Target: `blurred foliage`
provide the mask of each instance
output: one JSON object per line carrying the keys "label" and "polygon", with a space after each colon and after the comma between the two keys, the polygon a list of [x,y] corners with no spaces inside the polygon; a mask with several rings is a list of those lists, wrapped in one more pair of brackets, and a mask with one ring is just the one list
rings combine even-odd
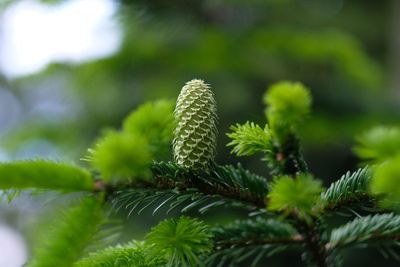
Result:
{"label": "blurred foliage", "polygon": [[[273,82],[282,79],[299,80],[314,89],[316,116],[302,128],[305,141],[317,147],[328,137],[337,142],[348,141],[360,129],[382,119],[386,121],[398,116],[398,111],[394,112],[394,104],[389,98],[385,98],[384,49],[380,49],[378,39],[383,39],[384,33],[374,30],[387,22],[387,18],[377,11],[386,11],[387,5],[359,2],[328,1],[326,5],[311,1],[254,1],[194,1],[189,4],[184,1],[122,1],[119,13],[117,17],[124,32],[124,39],[119,52],[111,57],[77,65],[63,64],[54,64],[42,73],[11,81],[11,86],[20,97],[34,88],[55,86],[77,96],[74,100],[79,108],[73,111],[78,114],[66,120],[44,120],[40,117],[31,118],[14,130],[6,140],[7,146],[15,148],[24,141],[42,138],[57,146],[65,146],[74,155],[81,155],[84,148],[104,126],[118,126],[119,122],[132,108],[145,99],[175,96],[184,81],[197,77],[204,78],[214,85],[217,99],[220,103],[220,117],[224,118],[221,131],[225,131],[233,121],[242,119],[249,114],[257,114],[261,106],[260,96],[267,86]],[[374,22],[374,28],[358,25],[367,21]],[[343,131],[337,132],[338,121],[344,124]]]}
{"label": "blurred foliage", "polygon": [[279,142],[283,142],[291,132],[298,129],[304,119],[310,112],[310,107],[312,101],[309,90],[300,83],[284,82],[278,82],[280,83],[273,84],[266,93],[264,97],[264,102],[267,106],[265,113],[268,118],[269,124],[273,133]]}
{"label": "blurred foliage", "polygon": [[65,163],[57,163],[49,161],[39,160],[33,160],[29,161],[17,161],[6,163],[0,163],[0,175],[1,189],[17,189],[42,188],[58,190],[69,192],[79,190],[91,191],[93,189],[94,185],[91,175],[87,170]]}
{"label": "blurred foliage", "polygon": [[149,168],[152,161],[157,159],[160,160],[168,158],[167,154],[171,154],[171,145],[173,137],[174,118],[173,117],[173,102],[164,100],[160,100],[156,102],[150,102],[142,105],[131,113],[124,121],[121,131],[107,130],[95,145],[94,149],[89,149],[90,154],[86,158],[92,165],[96,169],[100,170],[103,179],[108,180],[112,178],[133,177],[149,177]]}
{"label": "blurred foliage", "polygon": [[397,127],[375,127],[364,133],[358,138],[358,143],[354,150],[360,158],[373,164],[373,174],[370,186],[370,191],[374,194],[380,196],[382,205],[386,207],[395,207],[400,201],[400,129]]}
{"label": "blurred foliage", "polygon": [[107,248],[101,251],[93,253],[74,264],[74,267],[126,267],[130,266],[141,267],[154,267],[161,266],[165,263],[163,260],[148,254],[145,249],[144,242],[131,242],[126,245],[121,245],[114,247]]}
{"label": "blurred foliage", "polygon": [[359,157],[365,160],[368,160],[376,163],[390,158],[395,156],[400,153],[400,128],[396,127],[376,127],[364,133],[358,137],[358,145],[353,149]]}
{"label": "blurred foliage", "polygon": [[146,177],[150,177],[149,168],[152,161],[152,155],[150,151],[148,140],[141,135],[110,131],[96,145],[94,149],[90,150],[91,154],[89,159],[94,167],[100,171],[104,180],[112,180],[112,178],[117,178]]}
{"label": "blurred foliage", "polygon": [[81,257],[82,252],[92,240],[101,224],[104,223],[104,215],[99,202],[95,198],[87,197],[81,200],[80,203],[71,206],[60,215],[58,220],[48,232],[46,236],[41,238],[39,243],[35,247],[32,260],[26,265],[32,267],[71,266],[75,261]]}
{"label": "blurred foliage", "polygon": [[[120,6],[116,17],[123,32],[123,41],[118,52],[110,57],[76,64],[62,62],[54,63],[40,73],[10,81],[0,75],[0,86],[9,89],[20,101],[24,115],[17,125],[0,138],[0,148],[5,150],[11,158],[26,158],[39,154],[50,157],[78,159],[86,155],[86,149],[104,128],[126,128],[121,123],[122,119],[144,100],[176,97],[184,82],[193,78],[203,78],[213,85],[219,109],[218,114],[220,118],[217,162],[222,163],[233,162],[226,144],[229,140],[223,133],[228,132],[230,125],[246,122],[249,118],[260,126],[267,122],[262,114],[262,96],[266,88],[278,80],[299,80],[312,90],[314,115],[299,127],[306,156],[310,161],[310,170],[319,176],[331,180],[347,169],[355,169],[355,160],[348,146],[354,136],[378,123],[389,125],[399,121],[398,99],[391,97],[388,84],[389,66],[387,62],[390,15],[390,1],[340,0],[196,0],[192,1],[174,0],[145,1],[141,0],[115,0]],[[35,104],[30,101],[29,95],[36,94],[45,99],[60,93],[70,109],[62,116],[52,116],[51,112],[39,115],[32,112]],[[250,158],[245,158],[243,164],[262,174],[266,174],[265,166]],[[109,146],[119,145],[127,150],[136,144],[125,144],[120,137],[112,137],[119,140]],[[4,8],[16,1],[5,0],[0,2],[0,8]],[[54,5],[65,0],[43,0]],[[112,160],[104,153],[105,161]],[[144,147],[140,152],[143,158]]]}
{"label": "blurred foliage", "polygon": [[400,203],[400,155],[396,157],[385,162],[381,165],[377,166],[374,171],[373,179],[371,181],[370,189],[372,193],[379,195],[382,194],[384,195],[384,199],[382,201],[383,206],[392,207]]}
{"label": "blurred foliage", "polygon": [[174,101],[160,100],[153,103],[152,102],[141,105],[138,109],[132,112],[123,122],[123,131],[131,133],[136,133],[146,138],[150,144],[150,150],[156,159],[162,159],[171,154],[171,142],[173,138],[174,120],[173,111]]}

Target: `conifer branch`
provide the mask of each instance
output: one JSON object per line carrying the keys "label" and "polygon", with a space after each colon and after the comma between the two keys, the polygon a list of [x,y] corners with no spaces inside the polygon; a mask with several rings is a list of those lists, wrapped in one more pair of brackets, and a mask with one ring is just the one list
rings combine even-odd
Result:
{"label": "conifer branch", "polygon": [[80,260],[73,265],[73,267],[124,267],[129,266],[152,267],[157,267],[165,265],[165,260],[160,257],[155,257],[155,255],[149,255],[146,248],[142,242],[131,242],[125,245],[118,245],[114,247],[110,247],[90,254],[86,257]]}
{"label": "conifer branch", "polygon": [[267,153],[271,152],[271,135],[267,124],[263,130],[259,125],[252,122],[247,122],[243,125],[237,124],[229,128],[233,131],[226,135],[233,140],[226,146],[233,146],[231,153],[235,154],[239,156],[249,156],[254,154],[258,152]]}
{"label": "conifer branch", "polygon": [[101,209],[101,206],[97,199],[93,197],[85,197],[81,202],[76,205],[72,206],[64,212],[62,217],[54,224],[54,226],[36,248],[34,252],[32,260],[26,265],[29,267],[52,267],[56,266],[61,267],[69,267],[80,257],[84,250],[92,240],[96,233],[100,229],[100,225],[104,222],[104,215]]}
{"label": "conifer branch", "polygon": [[257,266],[257,264],[263,257],[268,256],[268,257],[294,246],[300,246],[304,244],[304,240],[303,236],[297,234],[289,237],[261,238],[262,237],[256,238],[257,237],[218,241],[214,245],[214,251],[207,260],[207,263],[211,266],[223,263],[227,266],[236,266],[240,263],[246,261],[252,262],[250,266]]}
{"label": "conifer branch", "polygon": [[231,267],[238,266],[243,266],[240,264],[244,262],[247,264],[244,266],[256,267],[262,258],[266,257],[270,257],[285,250],[290,247],[285,245],[267,244],[262,245],[258,245],[239,247],[228,248],[223,250],[217,251],[210,255],[206,260],[207,266],[227,266]]}
{"label": "conifer branch", "polygon": [[348,172],[342,176],[339,180],[331,184],[331,185],[321,196],[322,203],[317,212],[324,213],[331,211],[335,211],[345,207],[351,207],[355,205],[360,206],[365,206],[373,201],[372,197],[368,191],[368,187],[371,177],[371,173],[370,168],[366,167],[358,170],[352,173]]}
{"label": "conifer branch", "polygon": [[[379,162],[383,159],[387,162],[374,168],[374,177],[368,168],[345,174],[324,192],[320,180],[314,178],[308,171],[301,152],[297,131],[303,120],[309,114],[311,103],[309,92],[301,83],[282,82],[272,86],[265,97],[268,124],[263,128],[253,123],[234,126],[228,136],[232,138],[233,153],[239,156],[247,156],[262,152],[271,169],[273,183],[244,169],[239,163],[238,167],[217,165],[214,161],[216,150],[217,125],[216,104],[211,88],[201,80],[193,80],[184,85],[173,114],[173,102],[163,101],[145,104],[132,113],[125,121],[121,130],[106,133],[88,159],[99,172],[102,179],[94,180],[90,172],[71,165],[39,160],[0,163],[0,189],[18,190],[32,188],[66,191],[84,191],[91,192],[79,204],[68,209],[35,252],[29,267],[72,266],[78,267],[167,266],[231,266],[245,262],[253,267],[263,258],[296,246],[304,247],[304,257],[311,266],[328,267],[341,262],[335,257],[343,248],[359,245],[400,246],[400,215],[391,214],[379,214],[358,218],[332,231],[328,237],[324,224],[324,214],[344,208],[357,207],[365,208],[383,194],[395,204],[399,198],[398,180],[400,158],[398,149],[400,130],[377,130],[363,138],[357,151],[366,158]],[[164,220],[152,229],[143,242],[134,242],[105,249],[91,254],[80,260],[83,252],[94,239],[113,235],[101,228],[105,221],[102,209],[103,197],[111,201],[115,210],[128,209],[128,216],[135,212],[139,214],[149,208],[153,208],[153,214],[166,208],[168,213],[176,209],[185,212],[197,209],[201,214],[215,207],[228,206],[238,206],[251,210],[250,219],[236,221],[227,225],[211,227],[197,219],[185,217]],[[175,162],[153,162],[170,150],[173,134],[174,138],[172,145]],[[264,218],[269,211],[279,215],[272,218]]]}
{"label": "conifer branch", "polygon": [[[174,210],[179,209],[182,213],[197,209],[201,214],[206,212],[213,208],[223,206],[235,205],[235,203],[230,200],[222,198],[217,195],[213,196],[204,194],[194,189],[189,189],[186,191],[179,191],[175,189],[168,190],[152,189],[131,189],[118,192],[112,198],[113,209],[118,212],[119,210],[124,209],[129,211],[128,216],[134,213],[140,214],[147,209],[152,209],[154,214],[164,208],[167,214]],[[241,206],[241,205],[236,203],[236,205]]]}
{"label": "conifer branch", "polygon": [[330,241],[327,245],[327,248],[331,249],[336,248],[341,248],[352,245],[363,244],[371,244],[376,243],[378,246],[387,243],[395,245],[400,245],[395,241],[400,241],[400,216],[391,213],[389,214],[379,214],[371,216],[371,215],[365,217],[357,218],[350,222],[332,231]]}
{"label": "conifer branch", "polygon": [[308,89],[300,83],[284,81],[272,85],[267,91],[264,97],[264,102],[267,106],[265,113],[267,116],[274,144],[273,153],[267,157],[271,170],[274,175],[290,175],[294,176],[300,173],[307,171],[307,166],[302,156],[300,147],[299,140],[296,134],[298,128],[301,123],[309,114],[312,100]]}
{"label": "conifer branch", "polygon": [[298,137],[295,134],[291,133],[287,137],[286,142],[280,145],[275,145],[274,153],[273,154],[274,158],[270,159],[270,166],[273,171],[274,175],[281,174],[285,174],[294,176],[298,174],[307,172],[308,168],[306,162],[304,161]]}
{"label": "conifer branch", "polygon": [[183,213],[196,208],[200,213],[207,212],[209,209],[222,206],[237,206],[252,210],[265,208],[265,199],[263,196],[268,192],[268,185],[266,179],[256,175],[252,174],[239,165],[236,169],[232,166],[214,166],[214,169],[208,173],[191,172],[184,169],[173,163],[158,162],[153,164],[153,173],[154,177],[153,181],[141,180],[135,179],[133,183],[115,184],[106,184],[102,186],[113,203],[114,210],[128,209],[130,214],[136,211],[140,213],[147,208],[154,208],[153,214],[163,207],[169,206],[167,213],[179,208]]}
{"label": "conifer branch", "polygon": [[303,219],[298,217],[298,214],[291,214],[295,220],[296,229],[304,236],[304,241],[308,250],[304,255],[308,255],[308,260],[314,264],[319,267],[326,267],[330,266],[330,260],[329,253],[325,246],[321,237],[322,236],[321,229],[318,222],[318,218],[311,218],[311,222],[306,221]]}
{"label": "conifer branch", "polygon": [[158,255],[162,254],[167,262],[167,266],[204,266],[203,262],[201,258],[209,253],[212,248],[212,236],[207,225],[201,221],[195,218],[191,218],[184,216],[182,216],[176,219],[168,219],[161,222],[156,226],[152,228],[150,232],[146,237],[146,243],[149,245],[150,253],[152,250],[154,255]]}
{"label": "conifer branch", "polygon": [[[328,253],[321,239],[322,233],[318,221],[318,219],[312,216],[306,218],[299,210],[295,210],[289,215],[294,222],[294,224],[299,233],[304,237],[304,241],[308,251],[305,255],[309,255],[307,258],[319,267],[326,267],[330,266]],[[298,174],[307,172],[307,166],[304,160],[301,152],[298,138],[292,133],[287,135],[286,142],[279,147],[276,148],[276,158],[270,158],[271,166],[276,166],[272,173],[290,175],[295,179]]]}
{"label": "conifer branch", "polygon": [[294,236],[287,238],[277,238],[273,239],[265,238],[254,238],[235,240],[224,241],[220,241],[216,243],[216,248],[217,250],[221,250],[229,248],[240,247],[253,246],[258,245],[256,246],[269,245],[300,245],[304,244],[305,240],[303,236],[301,235],[294,235]]}
{"label": "conifer branch", "polygon": [[229,248],[262,245],[289,245],[300,244],[304,242],[304,237],[298,234],[295,229],[288,224],[282,222],[275,219],[266,219],[259,217],[255,219],[250,219],[242,221],[237,221],[225,226],[215,227],[211,230],[214,236],[216,250],[221,250]]}
{"label": "conifer branch", "polygon": [[264,198],[268,191],[268,184],[266,179],[253,174],[246,170],[240,165],[236,167],[230,166],[215,166],[209,173],[203,172],[192,172],[178,166],[177,164],[160,162],[153,165],[153,175],[155,176],[157,185],[162,187],[177,188],[181,190],[185,190],[191,188],[195,188],[203,193],[211,195],[217,195],[246,203],[256,208],[265,208]]}
{"label": "conifer branch", "polygon": [[20,161],[0,163],[0,189],[28,189],[32,188],[56,190],[68,192],[75,191],[92,191],[94,188],[94,181],[91,174],[86,170],[71,164],[42,160],[29,160],[24,161]]}
{"label": "conifer branch", "polygon": [[[297,230],[304,237],[304,241],[308,251],[306,254],[309,261],[319,267],[326,267],[330,266],[328,253],[321,239],[322,234],[317,218],[310,216],[305,217],[300,210],[295,210],[289,215],[293,220]],[[276,158],[270,160],[272,166],[280,166],[273,171],[278,173],[292,176],[295,180],[298,174],[307,172],[307,166],[303,158],[297,136],[292,133],[287,135],[286,142],[280,145],[282,146],[277,148]]]}

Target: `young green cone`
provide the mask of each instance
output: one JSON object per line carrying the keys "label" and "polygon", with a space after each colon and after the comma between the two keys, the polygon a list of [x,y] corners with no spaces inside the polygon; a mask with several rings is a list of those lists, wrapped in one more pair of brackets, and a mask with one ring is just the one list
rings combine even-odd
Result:
{"label": "young green cone", "polygon": [[213,93],[208,85],[201,80],[195,79],[188,82],[182,89],[178,97],[174,114],[176,121],[176,127],[174,133],[175,137],[173,143],[174,158],[177,164],[185,168],[193,170],[208,170],[209,163],[213,161],[216,153],[217,121],[216,109],[216,104]]}

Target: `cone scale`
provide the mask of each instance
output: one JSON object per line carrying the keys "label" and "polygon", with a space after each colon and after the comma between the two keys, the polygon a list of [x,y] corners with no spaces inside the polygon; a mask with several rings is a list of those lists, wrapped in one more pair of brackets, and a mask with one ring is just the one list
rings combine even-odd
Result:
{"label": "cone scale", "polygon": [[182,89],[178,97],[174,114],[176,122],[176,127],[174,133],[173,149],[175,162],[182,167],[191,170],[200,170],[207,171],[214,160],[216,152],[217,124],[218,119],[216,114],[217,110],[213,92],[209,86],[202,80],[195,79],[186,83]]}

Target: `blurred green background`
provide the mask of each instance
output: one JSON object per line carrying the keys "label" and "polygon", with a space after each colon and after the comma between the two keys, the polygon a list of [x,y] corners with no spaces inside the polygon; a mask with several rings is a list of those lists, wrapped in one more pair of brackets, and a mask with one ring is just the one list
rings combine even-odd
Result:
{"label": "blurred green background", "polygon": [[[268,86],[280,80],[300,81],[310,88],[314,99],[313,114],[301,130],[304,152],[311,171],[327,185],[348,170],[354,170],[358,163],[351,150],[354,139],[360,132],[378,124],[389,125],[398,124],[400,117],[400,1],[394,0],[194,0],[147,1],[143,0],[98,0],[24,1],[0,1],[0,160],[41,157],[79,162],[104,128],[119,127],[123,118],[141,102],[162,98],[176,98],[184,83],[193,78],[202,78],[213,87],[219,107],[220,129],[217,161],[222,164],[241,162],[248,168],[261,175],[269,175],[265,165],[258,157],[238,159],[230,155],[225,134],[232,124],[249,120],[265,124],[262,96]],[[63,205],[69,196],[50,196],[43,197],[22,196],[9,205],[1,205],[0,221],[24,233],[26,240],[33,240],[31,224],[48,211],[44,207]],[[67,28],[58,28],[55,23],[50,34],[40,34],[41,25],[49,25],[45,22],[20,33],[27,47],[31,47],[19,66],[12,54],[21,55],[19,43],[12,43],[13,31],[20,29],[9,23],[16,17],[28,24],[40,20],[40,15],[31,15],[36,10],[45,10],[50,14],[79,2],[87,4],[77,7],[65,15]],[[88,40],[72,34],[86,25],[91,14],[101,10],[109,22],[97,25],[93,34],[101,37],[94,40],[94,44],[77,56],[56,51],[40,68],[24,68],[24,62],[61,44],[71,48]],[[375,249],[368,252],[354,250],[345,257],[347,266],[399,266],[395,261],[384,259]],[[140,235],[164,216],[155,217],[145,214],[139,220],[133,216],[127,224],[125,238]],[[297,266],[299,250],[289,256],[281,255],[265,261],[273,266]],[[221,212],[209,215],[210,222],[231,220],[240,211],[228,211],[221,217]],[[15,15],[16,10],[26,10]]]}

